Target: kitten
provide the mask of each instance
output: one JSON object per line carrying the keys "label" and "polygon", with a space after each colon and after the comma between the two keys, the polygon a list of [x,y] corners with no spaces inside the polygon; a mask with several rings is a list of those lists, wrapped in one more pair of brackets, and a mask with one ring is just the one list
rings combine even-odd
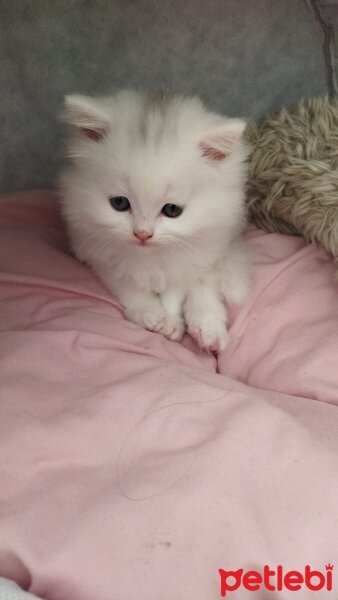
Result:
{"label": "kitten", "polygon": [[161,92],[148,93],[123,90],[111,97],[94,98],[77,95],[66,96],[64,119],[68,124],[70,133],[68,147],[69,164],[60,177],[63,212],[73,249],[78,258],[92,267],[105,285],[122,304],[126,318],[173,340],[180,340],[186,329],[202,348],[215,352],[224,349],[228,340],[226,311],[223,300],[239,304],[245,299],[247,291],[247,274],[245,253],[239,236],[245,223],[244,190],[248,150],[242,136],[246,123],[239,119],[230,119],[207,110],[198,98],[171,97]]}

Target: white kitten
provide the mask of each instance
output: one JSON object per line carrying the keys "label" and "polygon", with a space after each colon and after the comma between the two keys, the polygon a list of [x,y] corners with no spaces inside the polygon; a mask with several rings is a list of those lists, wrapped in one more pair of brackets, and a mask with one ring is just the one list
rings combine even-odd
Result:
{"label": "white kitten", "polygon": [[210,351],[221,351],[227,345],[226,311],[223,301],[239,303],[245,299],[247,288],[247,274],[245,254],[239,236],[245,223],[244,188],[248,150],[242,138],[245,122],[239,119],[232,119],[207,111],[198,98],[169,97],[163,93],[140,93],[124,89],[112,97],[96,98],[73,95],[66,97],[65,121],[71,126],[68,150],[70,164],[61,177],[62,204],[73,250],[79,259],[89,264],[120,302],[128,319],[175,340],[180,340],[186,328],[202,347]]}

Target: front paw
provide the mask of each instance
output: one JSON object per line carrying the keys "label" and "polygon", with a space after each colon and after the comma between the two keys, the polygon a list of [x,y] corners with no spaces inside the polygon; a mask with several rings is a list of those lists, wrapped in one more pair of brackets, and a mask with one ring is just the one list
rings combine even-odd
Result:
{"label": "front paw", "polygon": [[166,315],[166,316],[158,332],[162,333],[164,336],[173,341],[180,341],[182,338],[185,331],[185,325],[184,321],[181,317],[170,315]]}
{"label": "front paw", "polygon": [[159,333],[174,341],[180,341],[182,338],[185,331],[185,325],[183,320],[181,317],[177,316],[168,315],[160,304],[156,304],[154,305],[145,305],[140,307],[134,308],[129,307],[124,309],[124,314],[127,319],[134,322],[151,331]]}
{"label": "front paw", "polygon": [[128,307],[124,309],[124,314],[127,319],[142,326],[143,327],[151,331],[157,332],[160,331],[163,326],[166,317],[164,308],[158,303],[152,305],[152,304],[135,307]]}
{"label": "front paw", "polygon": [[217,353],[225,349],[229,340],[229,335],[224,321],[211,316],[203,315],[199,317],[195,317],[191,319],[187,319],[188,323],[188,331],[191,336],[198,344],[201,348],[212,353]]}

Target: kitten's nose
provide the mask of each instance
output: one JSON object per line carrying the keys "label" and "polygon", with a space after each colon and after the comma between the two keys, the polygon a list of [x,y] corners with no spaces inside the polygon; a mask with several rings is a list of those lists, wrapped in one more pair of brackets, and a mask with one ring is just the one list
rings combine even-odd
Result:
{"label": "kitten's nose", "polygon": [[141,242],[145,242],[148,239],[152,237],[152,234],[149,233],[143,230],[140,231],[136,230],[135,232],[134,230],[134,234]]}

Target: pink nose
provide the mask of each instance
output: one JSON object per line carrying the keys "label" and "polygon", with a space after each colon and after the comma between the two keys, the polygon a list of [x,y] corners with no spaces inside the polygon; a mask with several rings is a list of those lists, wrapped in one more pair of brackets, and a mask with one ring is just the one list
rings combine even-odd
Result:
{"label": "pink nose", "polygon": [[147,232],[142,230],[140,231],[134,231],[134,235],[142,242],[144,242],[148,239],[152,237],[152,234],[150,234]]}

